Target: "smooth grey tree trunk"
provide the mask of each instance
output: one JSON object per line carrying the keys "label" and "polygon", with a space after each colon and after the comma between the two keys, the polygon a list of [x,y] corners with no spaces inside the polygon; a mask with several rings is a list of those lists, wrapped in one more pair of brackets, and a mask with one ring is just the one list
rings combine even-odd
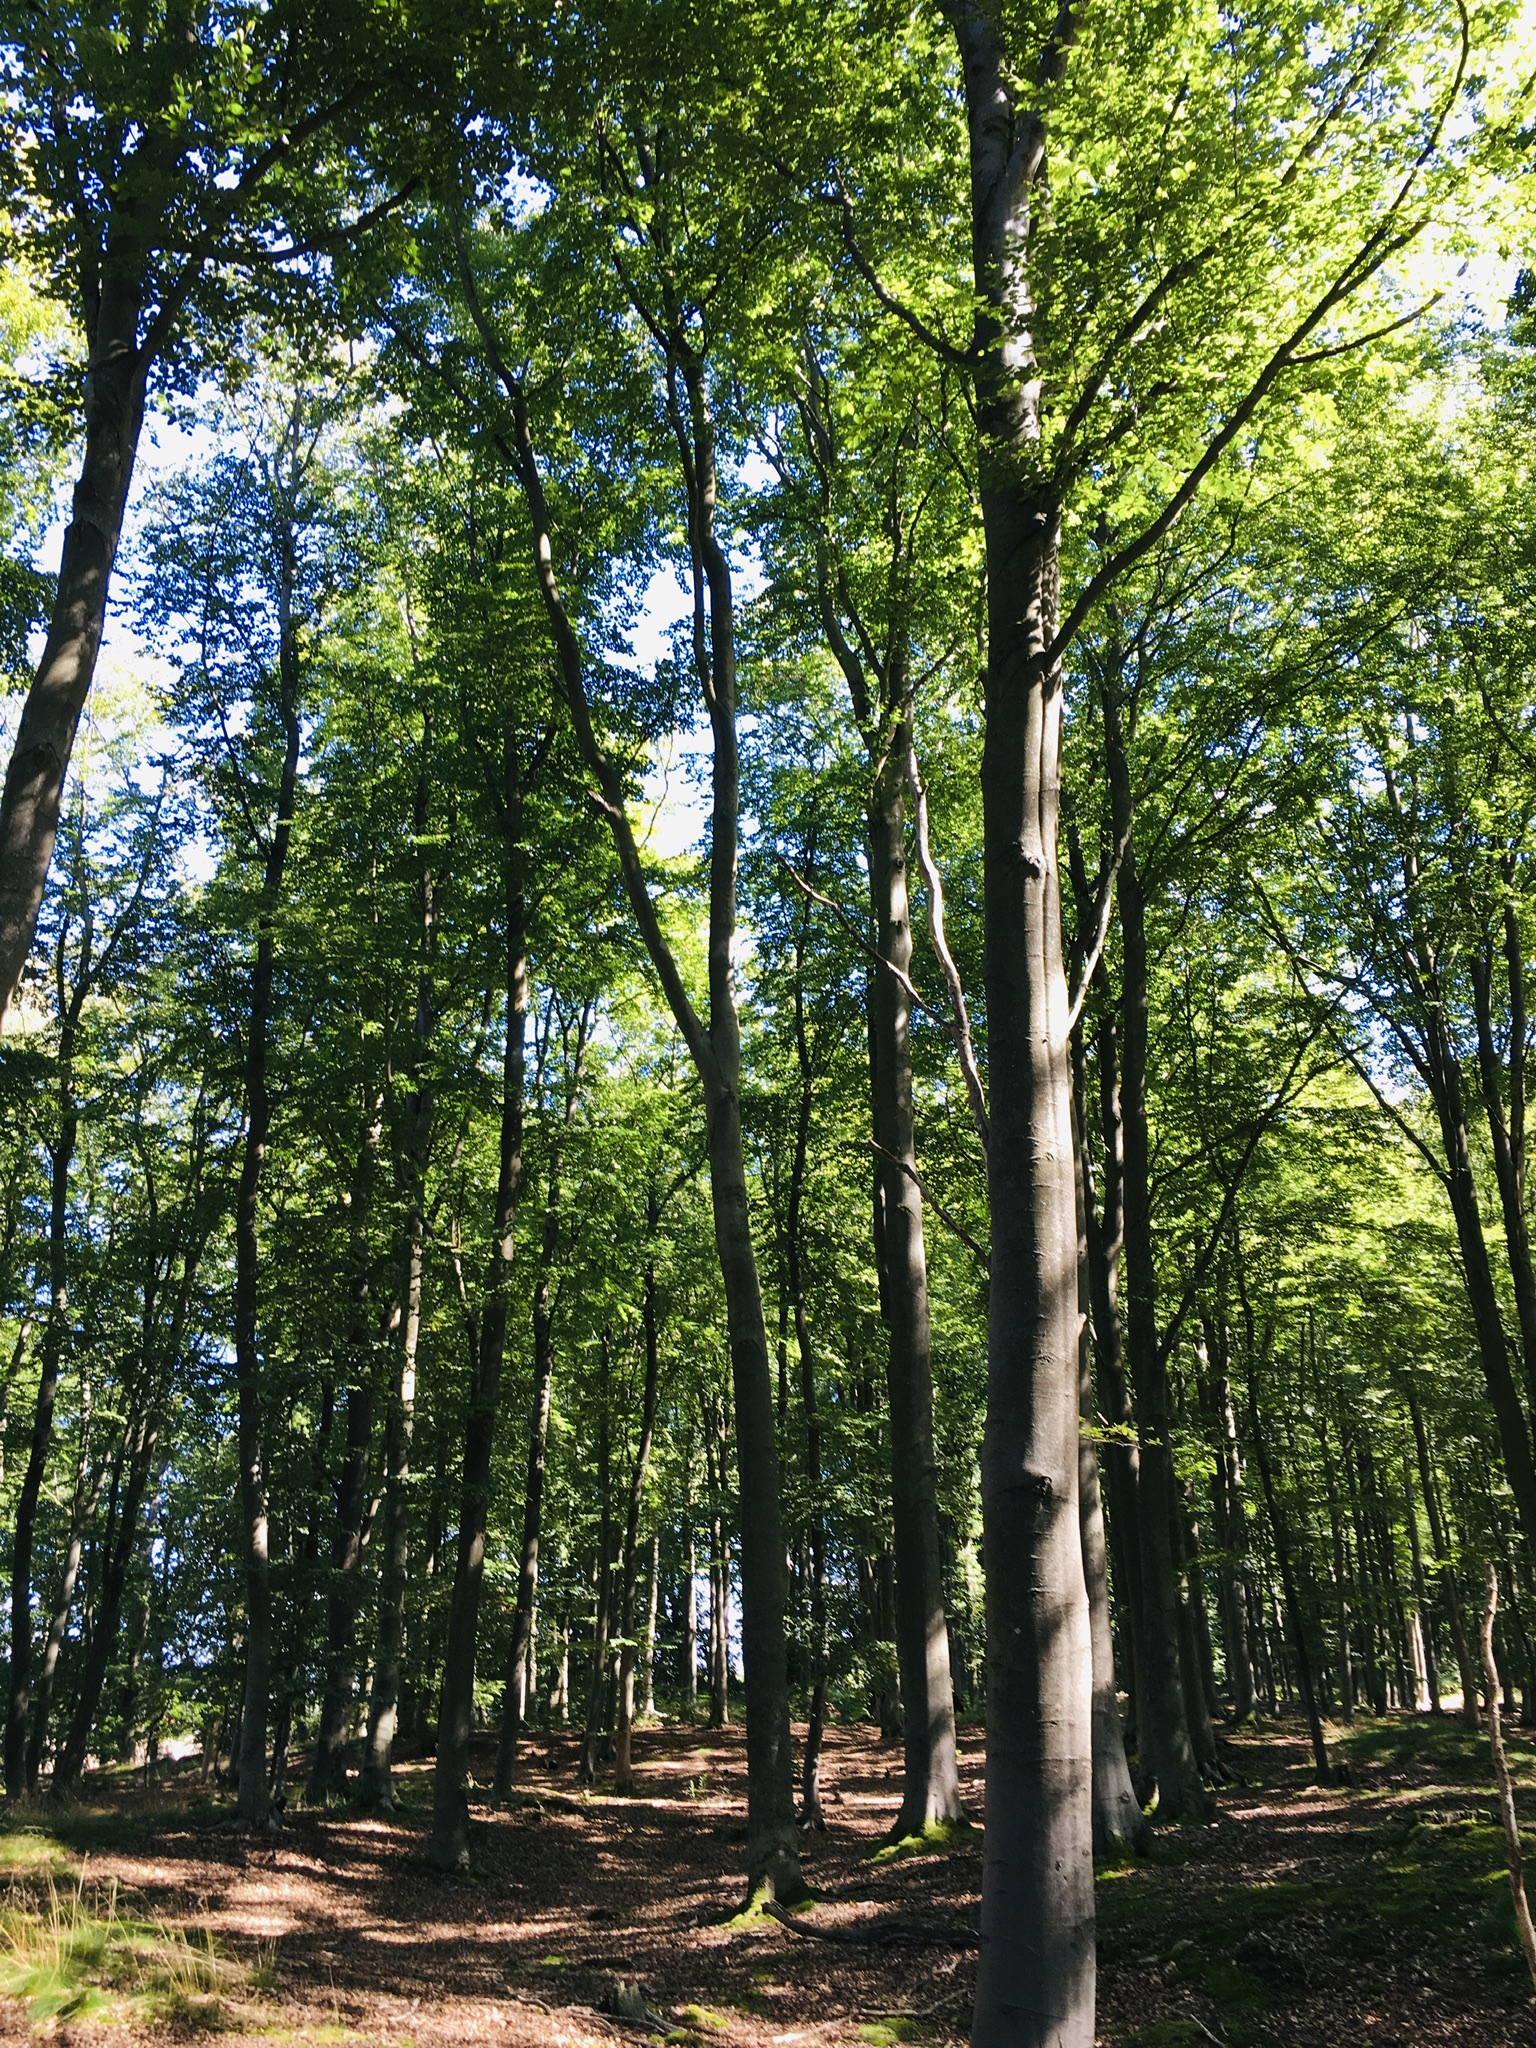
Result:
{"label": "smooth grey tree trunk", "polygon": [[1059,855],[1062,677],[1049,652],[1058,627],[1060,499],[1036,469],[1039,387],[1029,336],[1031,214],[1044,172],[1044,122],[1016,99],[1016,74],[990,20],[969,0],[947,0],[962,62],[970,142],[972,239],[978,305],[976,379],[981,501],[987,568],[987,720],[982,772],[987,1020],[989,1033],[991,1248],[987,1408],[982,1467],[988,1630],[986,1817],[978,1975],[972,2027],[973,2048],[1093,2048],[1095,1991],[1092,1837],[1092,1644],[1078,1510],[1078,1364],[1077,1243],[1067,991],[1062,959]]}

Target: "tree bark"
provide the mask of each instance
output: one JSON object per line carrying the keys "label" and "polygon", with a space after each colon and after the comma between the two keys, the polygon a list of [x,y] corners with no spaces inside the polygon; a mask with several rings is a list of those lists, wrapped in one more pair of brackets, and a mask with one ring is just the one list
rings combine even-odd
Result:
{"label": "tree bark", "polygon": [[0,798],[0,1033],[4,1030],[31,949],[58,828],[61,800],[78,723],[91,686],[105,622],[109,587],[143,416],[148,359],[138,345],[148,260],[131,209],[123,208],[111,224],[94,317],[89,320],[83,451],[44,650],[24,707]]}
{"label": "tree bark", "polygon": [[741,1049],[734,976],[740,807],[734,600],[730,565],[715,528],[719,489],[716,434],[705,365],[677,325],[653,325],[665,359],[669,405],[684,480],[695,589],[694,633],[699,689],[710,718],[712,775],[708,935],[708,1024],[696,1012],[658,918],[625,805],[626,783],[593,726],[582,653],[555,576],[549,514],[528,425],[525,392],[504,366],[466,264],[465,279],[475,317],[512,404],[518,469],[533,525],[535,565],[581,753],[597,781],[640,934],[704,1087],[716,1249],[725,1300],[735,1403],[740,1511],[744,1664],[748,1673],[748,1882],[752,1894],[792,1900],[804,1894],[795,1826],[785,1618],[788,1589],[775,1426],[773,1374],[749,1215],[740,1101]]}
{"label": "tree bark", "polygon": [[263,1436],[263,1368],[258,1335],[260,1264],[259,1200],[271,1119],[267,1064],[274,997],[277,912],[291,840],[301,739],[296,601],[297,545],[292,524],[274,503],[276,529],[279,715],[285,739],[274,820],[264,862],[246,1024],[246,1116],[235,1208],[235,1287],[233,1333],[236,1368],[243,1569],[247,1609],[245,1686],[237,1767],[239,1816],[247,1827],[265,1830],[270,1822],[266,1743],[272,1656],[272,1619],[268,1519],[268,1487]]}
{"label": "tree bark", "polygon": [[89,1381],[82,1374],[80,1438],[72,1496],[67,1547],[56,1601],[47,1634],[31,1716],[26,1763],[27,1790],[35,1793],[45,1750],[55,1681],[62,1645],[72,1609],[87,1529],[94,1518],[107,1468],[103,1464],[93,1485],[90,1479],[91,1445],[91,1394]]}
{"label": "tree bark", "polygon": [[367,1525],[370,1462],[374,1435],[375,1374],[369,1312],[371,1274],[368,1233],[382,1131],[382,1096],[370,1086],[350,1206],[352,1272],[347,1350],[351,1363],[346,1405],[345,1450],[332,1542],[322,1706],[307,1791],[311,1802],[345,1790],[346,1767],[342,1749],[350,1701],[356,1625],[357,1581]]}
{"label": "tree bark", "polygon": [[[1039,387],[1031,340],[1030,234],[1046,156],[1043,117],[1016,102],[1016,72],[990,21],[973,0],[946,0],[963,67],[970,145],[973,258],[978,299],[976,379],[981,501],[987,568],[987,725],[982,769],[986,983],[991,1095],[991,1275],[987,1415],[982,1461],[988,1628],[986,1828],[973,2048],[1091,2048],[1094,2034],[1094,1917],[1092,1855],[1092,1648],[1078,1511],[1078,1345],[1076,1233],[1066,981],[1062,965],[1059,850],[1062,678],[1050,652],[1058,627],[1060,497],[1038,467]],[[1065,60],[1052,46],[1045,73]]]}
{"label": "tree bark", "polygon": [[[632,1754],[633,1694],[636,1653],[635,1610],[640,1519],[654,1432],[659,1378],[659,1345],[654,1258],[649,1257],[644,1275],[643,1322],[645,1361],[640,1429],[628,1497],[622,1557],[619,1615],[621,1641],[614,1743],[615,1790],[623,1796],[635,1791]],[[654,1186],[648,1191],[647,1226],[651,1242],[661,1215],[659,1196]]]}
{"label": "tree bark", "polygon": [[890,1417],[896,1649],[902,1701],[905,1761],[903,1802],[891,1831],[893,1838],[914,1837],[961,1820],[952,1687],[939,1539],[928,1290],[921,1196],[917,1182],[909,1001],[905,987],[912,960],[904,807],[911,710],[909,698],[902,707],[899,728],[877,773],[868,819],[868,860],[877,949],[890,970],[873,976],[872,1058],[878,1195],[881,1210],[882,1302],[888,1334],[886,1379]]}
{"label": "tree bark", "polygon": [[578,1024],[575,1055],[566,1078],[562,1123],[551,1144],[539,1263],[532,1304],[533,1380],[519,1573],[503,1698],[502,1721],[492,1796],[503,1801],[510,1795],[516,1767],[517,1747],[526,1710],[528,1662],[537,1589],[554,1361],[552,1287],[561,1223],[561,1181],[564,1147],[573,1123],[580,1089],[590,1012],[584,1008]]}
{"label": "tree bark", "polygon": [[461,1870],[469,1866],[468,1772],[480,1596],[483,1578],[491,1467],[505,1348],[516,1217],[521,1188],[528,969],[527,921],[522,848],[524,776],[514,733],[505,735],[504,870],[505,1030],[499,1164],[491,1256],[484,1297],[478,1314],[467,1319],[470,1373],[465,1422],[458,1543],[440,1695],[432,1829],[427,1860],[439,1871]]}
{"label": "tree bark", "polygon": [[[422,866],[419,888],[419,969],[413,1020],[413,1066],[415,1083],[408,1100],[406,1141],[398,1161],[406,1185],[399,1357],[385,1431],[385,1488],[383,1541],[376,1639],[364,1757],[359,1780],[359,1799],[368,1804],[393,1809],[392,1753],[399,1712],[410,1533],[409,1491],[415,1417],[416,1367],[420,1333],[426,1213],[426,1183],[436,1102],[430,1059],[435,1019],[432,972],[436,951],[438,913],[435,872],[429,860]],[[418,847],[428,844],[432,727],[430,716],[425,720],[413,804],[413,832]]]}
{"label": "tree bark", "polygon": [[1155,1786],[1159,1814],[1167,1818],[1203,1817],[1210,1811],[1191,1724],[1199,1702],[1186,1696],[1181,1655],[1181,1616],[1174,1539],[1176,1503],[1168,1377],[1158,1330],[1151,1202],[1147,1081],[1149,970],[1145,905],[1134,845],[1134,804],[1118,677],[1109,672],[1102,682],[1103,730],[1113,832],[1122,851],[1117,896],[1122,943],[1122,1030],[1120,1048],[1120,1097],[1124,1150],[1123,1185],[1127,1349],[1135,1395],[1139,1458],[1137,1494],[1142,1626],[1138,1663],[1137,1727],[1142,1774]]}
{"label": "tree bark", "polygon": [[[68,1188],[78,1129],[78,1110],[74,1078],[74,1054],[80,1004],[87,983],[83,968],[74,999],[62,1004],[59,1055],[59,1129],[50,1155],[49,1302],[41,1348],[28,1457],[16,1503],[12,1545],[11,1600],[11,1639],[4,1763],[7,1796],[19,1797],[27,1788],[27,1754],[33,1636],[31,1579],[37,1508],[50,1449],[62,1354],[68,1329]],[[57,976],[62,998],[63,936],[61,932]]]}

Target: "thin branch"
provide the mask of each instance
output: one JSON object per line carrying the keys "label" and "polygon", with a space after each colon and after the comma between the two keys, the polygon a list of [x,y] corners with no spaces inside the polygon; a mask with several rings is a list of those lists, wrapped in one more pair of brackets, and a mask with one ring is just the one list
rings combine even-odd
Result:
{"label": "thin branch", "polygon": [[915,746],[909,742],[907,764],[909,784],[913,793],[916,854],[927,894],[930,940],[945,977],[951,1008],[951,1031],[965,1081],[972,1117],[985,1154],[989,1154],[990,1125],[985,1092],[976,1058],[962,981],[946,936],[944,886],[931,849],[926,788],[921,777]]}
{"label": "thin branch", "polygon": [[914,1167],[887,1150],[872,1138],[867,1141],[871,1150],[882,1160],[902,1173],[916,1188],[924,1203],[957,1238],[967,1246],[983,1270],[990,1276],[990,1259],[988,1253],[957,1219],[952,1216],[933,1196]]}

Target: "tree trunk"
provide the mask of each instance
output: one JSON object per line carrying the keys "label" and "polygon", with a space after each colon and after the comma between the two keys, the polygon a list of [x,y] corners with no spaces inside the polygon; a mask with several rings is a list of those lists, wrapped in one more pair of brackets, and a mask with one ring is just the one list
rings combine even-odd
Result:
{"label": "tree trunk", "polygon": [[1318,1784],[1326,1786],[1333,1781],[1315,1690],[1304,1616],[1292,1561],[1288,1532],[1278,1501],[1258,1403],[1258,1359],[1250,1345],[1248,1384],[1250,1434],[1268,1515],[1284,1597],[1303,1708],[1307,1720]]}
{"label": "tree trunk", "polygon": [[[61,1362],[68,1326],[68,1186],[79,1124],[72,1063],[80,1004],[73,1000],[62,1013],[59,1052],[59,1130],[50,1156],[49,1303],[40,1354],[39,1382],[35,1398],[28,1458],[16,1504],[12,1544],[11,1603],[11,1648],[4,1753],[5,1788],[9,1797],[19,1797],[27,1788],[27,1754],[32,1654],[32,1563],[37,1508],[50,1449]],[[84,994],[84,971],[76,995]],[[62,977],[62,936],[59,970]]]}
{"label": "tree trunk", "polygon": [[890,1421],[896,1641],[905,1749],[904,1796],[891,1836],[914,1837],[962,1818],[955,1747],[954,1707],[944,1606],[933,1429],[929,1307],[921,1196],[917,1185],[909,1001],[904,985],[913,960],[903,809],[911,714],[908,700],[878,771],[868,817],[868,859],[877,948],[891,970],[873,976],[871,1040],[883,1306],[888,1335],[886,1378]]}
{"label": "tree trunk", "polygon": [[[416,1086],[409,1097],[407,1138],[400,1164],[407,1184],[399,1358],[385,1432],[385,1488],[383,1543],[376,1638],[364,1758],[359,1779],[359,1797],[364,1803],[392,1809],[391,1762],[400,1702],[405,1606],[409,1565],[410,1471],[415,1419],[416,1366],[421,1322],[427,1174],[436,1104],[429,1057],[435,1020],[432,975],[437,929],[436,878],[430,862],[422,866],[420,881],[420,959],[413,1027]],[[432,725],[429,717],[424,723],[413,808],[413,835],[418,846],[428,843]]]}
{"label": "tree trunk", "polygon": [[90,1480],[91,1400],[89,1381],[82,1374],[81,1387],[82,1413],[66,1553],[57,1596],[46,1639],[31,1716],[26,1763],[27,1790],[35,1793],[45,1750],[55,1681],[62,1645],[71,1614],[87,1529],[94,1518],[107,1468],[103,1465],[93,1486]]}
{"label": "tree trunk", "polygon": [[803,920],[796,937],[794,984],[794,1031],[799,1079],[795,1137],[786,1221],[787,1278],[795,1329],[805,1441],[805,1479],[810,1510],[808,1523],[811,1690],[801,1778],[800,1826],[823,1832],[826,1825],[821,1790],[821,1764],[827,1701],[828,1637],[825,1592],[825,1519],[823,1513],[821,1428],[817,1400],[815,1359],[805,1298],[805,1279],[802,1260],[803,1206],[814,1079],[805,1019],[803,957],[806,928]]}
{"label": "tree trunk", "polygon": [[988,1628],[986,1825],[973,2048],[1091,2048],[1094,2034],[1094,1916],[1092,1854],[1092,1645],[1078,1511],[1078,1361],[1076,1232],[1066,985],[1062,962],[1059,834],[1062,680],[1050,650],[1058,625],[1060,499],[1037,465],[1039,388],[1031,341],[1030,235],[1033,204],[1044,170],[1044,121],[1015,102],[1015,71],[987,18],[965,0],[947,0],[963,66],[970,139],[973,256],[978,297],[976,389],[988,612],[986,735],[982,769],[986,983],[991,1089],[991,1272],[987,1414],[982,1461]]}
{"label": "tree trunk", "polygon": [[594,1598],[593,1627],[588,1656],[588,1673],[579,1777],[583,1785],[595,1784],[606,1725],[604,1718],[612,1618],[613,1557],[612,1548],[610,1360],[609,1339],[606,1330],[599,1341],[602,1366],[601,1393],[596,1432],[597,1480],[599,1522],[593,1571]]}
{"label": "tree trunk", "polygon": [[554,1355],[553,1338],[552,1281],[561,1225],[561,1177],[564,1147],[573,1123],[580,1089],[590,1013],[584,1008],[578,1029],[575,1057],[566,1079],[561,1127],[551,1147],[539,1263],[532,1304],[533,1358],[534,1365],[520,1563],[492,1797],[502,1801],[510,1795],[527,1696],[526,1675],[537,1591]]}
{"label": "tree trunk", "polygon": [[57,1799],[77,1784],[83,1772],[97,1709],[117,1637],[118,1619],[137,1540],[140,1513],[157,1453],[158,1419],[141,1409],[130,1421],[128,1436],[128,1472],[118,1509],[114,1540],[105,1549],[93,1620],[67,1735],[52,1772],[51,1793]]}
{"label": "tree trunk", "polygon": [[[629,1796],[635,1791],[632,1756],[633,1696],[636,1651],[635,1634],[635,1596],[637,1576],[639,1526],[654,1431],[659,1375],[659,1343],[654,1262],[652,1258],[645,1269],[642,1313],[645,1353],[641,1422],[626,1511],[619,1608],[621,1638],[614,1745],[615,1789],[620,1795]],[[647,1224],[652,1243],[660,1217],[660,1198],[653,1185],[648,1197]]]}
{"label": "tree trunk", "polygon": [[1124,1240],[1126,1283],[1126,1341],[1135,1396],[1139,1454],[1138,1489],[1142,1628],[1138,1666],[1137,1726],[1142,1773],[1155,1787],[1159,1814],[1167,1818],[1203,1817],[1210,1811],[1191,1725],[1200,1702],[1186,1695],[1181,1650],[1181,1612],[1174,1542],[1176,1495],[1167,1368],[1158,1331],[1151,1198],[1151,1169],[1147,1098],[1149,966],[1143,890],[1136,860],[1133,794],[1117,676],[1107,674],[1102,683],[1103,732],[1113,831],[1123,853],[1116,891],[1122,940],[1122,1033],[1120,1051],[1120,1095],[1124,1149]]}
{"label": "tree trunk", "polygon": [[357,1577],[365,1539],[374,1420],[374,1369],[369,1318],[370,1264],[368,1232],[382,1130],[382,1097],[370,1087],[350,1207],[352,1274],[348,1352],[352,1364],[347,1393],[345,1455],[332,1544],[322,1707],[307,1791],[311,1802],[345,1790],[346,1768],[342,1747],[348,1723],[356,1626]]}
{"label": "tree trunk", "polygon": [[264,867],[246,1029],[246,1119],[235,1207],[235,1286],[233,1334],[236,1367],[243,1569],[247,1608],[245,1689],[238,1768],[240,1820],[248,1827],[265,1830],[269,1823],[266,1752],[272,1649],[272,1605],[269,1562],[268,1487],[263,1436],[263,1368],[258,1335],[260,1261],[259,1199],[271,1118],[267,1063],[274,994],[277,909],[291,840],[301,738],[297,632],[294,608],[297,573],[296,541],[291,525],[278,521],[279,710],[285,741],[273,827]]}
{"label": "tree trunk", "polygon": [[467,1319],[470,1373],[465,1422],[458,1542],[439,1705],[430,1865],[444,1872],[468,1867],[468,1772],[480,1596],[483,1580],[491,1468],[505,1348],[516,1217],[521,1185],[528,971],[527,931],[521,844],[523,772],[511,729],[505,735],[504,882],[506,1016],[499,1161],[492,1248],[484,1298],[478,1315]]}
{"label": "tree trunk", "polygon": [[56,837],[62,795],[78,722],[90,689],[105,623],[110,580],[142,422],[149,359],[139,350],[139,322],[145,286],[144,255],[127,221],[115,220],[89,338],[83,454],[43,653],[23,710],[0,799],[0,1028],[2,1032],[30,953]]}
{"label": "tree trunk", "polygon": [[1436,1580],[1444,1593],[1462,1694],[1461,1719],[1470,1730],[1479,1727],[1478,1684],[1460,1598],[1455,1569],[1451,1557],[1435,1485],[1430,1443],[1422,1409],[1410,1382],[1405,1391],[1413,1428],[1419,1475],[1430,1532]]}

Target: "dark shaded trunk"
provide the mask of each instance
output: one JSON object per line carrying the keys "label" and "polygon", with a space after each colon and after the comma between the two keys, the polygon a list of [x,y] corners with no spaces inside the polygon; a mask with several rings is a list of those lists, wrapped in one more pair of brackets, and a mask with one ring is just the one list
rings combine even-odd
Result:
{"label": "dark shaded trunk", "polygon": [[[633,1694],[636,1655],[635,1610],[640,1519],[654,1432],[659,1376],[659,1341],[654,1260],[650,1260],[645,1270],[642,1314],[645,1360],[640,1429],[628,1496],[622,1557],[619,1615],[621,1641],[616,1702],[614,1753],[615,1790],[622,1795],[633,1794],[635,1787],[632,1756]],[[660,1217],[660,1202],[654,1187],[648,1197],[647,1224],[652,1243]]]}
{"label": "dark shaded trunk", "polygon": [[1212,1495],[1216,1537],[1219,1548],[1218,1587],[1228,1686],[1231,1692],[1234,1720],[1239,1724],[1251,1719],[1256,1705],[1244,1570],[1247,1540],[1242,1492],[1242,1469],[1229,1369],[1229,1343],[1225,1327],[1206,1323],[1203,1338],[1206,1360],[1212,1374],[1207,1384],[1208,1411],[1215,1441]]}
{"label": "dark shaded trunk", "polygon": [[470,1374],[464,1424],[458,1540],[439,1703],[432,1831],[427,1854],[431,1867],[446,1871],[468,1867],[468,1771],[480,1598],[483,1580],[490,1479],[504,1359],[517,1208],[521,1188],[528,963],[522,841],[523,768],[513,732],[505,735],[503,808],[504,862],[505,1037],[498,1174],[489,1269],[480,1308],[465,1316]]}
{"label": "dark shaded trunk", "polygon": [[57,1798],[78,1783],[83,1772],[93,1726],[117,1636],[121,1606],[133,1560],[146,1491],[155,1466],[159,1431],[158,1418],[142,1409],[129,1425],[126,1448],[127,1476],[121,1487],[110,1543],[104,1546],[91,1626],[67,1735],[52,1772],[52,1794]]}
{"label": "dark shaded trunk", "polygon": [[265,1829],[269,1822],[266,1739],[272,1660],[272,1607],[263,1411],[263,1368],[258,1331],[260,1266],[259,1203],[271,1118],[267,1065],[274,998],[277,912],[291,840],[301,738],[297,630],[294,612],[297,570],[296,540],[291,525],[281,522],[274,538],[278,560],[278,707],[285,742],[272,831],[264,863],[246,1024],[245,1071],[246,1116],[234,1217],[235,1265],[233,1336],[236,1369],[243,1575],[247,1608],[245,1685],[238,1773],[239,1818],[250,1828]]}
{"label": "dark shaded trunk", "polygon": [[1435,1485],[1431,1447],[1422,1408],[1410,1383],[1405,1390],[1413,1430],[1420,1482],[1430,1534],[1435,1578],[1444,1597],[1462,1694],[1461,1719],[1470,1730],[1479,1727],[1478,1684],[1455,1571]]}
{"label": "dark shaded trunk", "polygon": [[515,1776],[517,1748],[526,1710],[529,1659],[538,1582],[543,1500],[553,1380],[553,1276],[560,1235],[563,1150],[573,1123],[580,1090],[590,1011],[584,1008],[579,1024],[575,1056],[567,1076],[561,1126],[551,1146],[539,1262],[532,1303],[533,1379],[521,1549],[493,1790],[496,1799],[508,1797]]}
{"label": "dark shaded trunk", "polygon": [[913,960],[903,809],[911,715],[908,701],[877,777],[869,812],[868,845],[871,895],[878,951],[892,970],[873,976],[872,1060],[883,1307],[888,1335],[886,1377],[890,1424],[896,1644],[905,1750],[904,1797],[891,1834],[899,1839],[961,1819],[937,1503],[928,1292],[922,1204],[917,1179],[910,1037],[911,1005],[904,986]]}
{"label": "dark shaded trunk", "polygon": [[716,433],[705,365],[671,312],[650,322],[665,359],[669,408],[685,484],[694,590],[694,648],[698,686],[712,726],[712,806],[709,867],[708,1023],[699,1017],[659,921],[626,807],[626,781],[593,727],[582,654],[555,577],[548,510],[529,430],[524,389],[505,369],[465,264],[473,311],[512,404],[518,470],[532,520],[536,569],[581,753],[596,777],[639,932],[703,1085],[716,1251],[725,1299],[734,1396],[739,1488],[744,1666],[748,1676],[748,1879],[751,1890],[790,1900],[803,1894],[795,1820],[785,1623],[788,1590],[771,1361],[749,1215],[740,1099],[741,1051],[734,978],[740,814],[734,601],[729,560],[715,529],[719,487]]}
{"label": "dark shaded trunk", "polygon": [[786,1223],[787,1280],[794,1320],[805,1443],[805,1478],[810,1509],[808,1527],[811,1692],[801,1778],[800,1825],[822,1832],[826,1825],[821,1790],[821,1757],[826,1719],[828,1642],[825,1588],[826,1529],[822,1508],[822,1446],[816,1384],[816,1364],[806,1304],[802,1255],[803,1207],[814,1080],[806,1025],[802,968],[805,928],[803,921],[796,939],[794,990],[794,1031],[799,1079],[794,1150],[792,1160]]}
{"label": "dark shaded trunk", "polygon": [[308,1797],[316,1802],[345,1789],[346,1765],[342,1748],[349,1718],[356,1627],[357,1581],[366,1532],[375,1402],[373,1350],[369,1317],[370,1257],[368,1234],[382,1130],[382,1098],[375,1093],[365,1107],[363,1135],[350,1203],[352,1277],[347,1351],[351,1363],[346,1404],[344,1459],[332,1538],[322,1705],[308,1785]]}
{"label": "dark shaded trunk", "polygon": [[1251,1447],[1258,1469],[1280,1577],[1300,1696],[1309,1732],[1318,1784],[1329,1785],[1333,1777],[1318,1707],[1303,1610],[1292,1559],[1288,1528],[1276,1492],[1258,1398],[1259,1362],[1250,1332],[1248,1371],[1248,1404]]}
{"label": "dark shaded trunk", "polygon": [[[388,1809],[394,1806],[391,1765],[400,1706],[410,1531],[410,1479],[415,1420],[416,1369],[421,1320],[427,1174],[436,1104],[431,1068],[431,1045],[435,1022],[432,973],[437,941],[436,877],[429,861],[422,866],[419,885],[419,970],[413,1020],[413,1063],[415,1084],[408,1101],[406,1138],[396,1160],[406,1191],[398,1338],[398,1357],[385,1426],[385,1481],[379,1601],[367,1731],[358,1788],[361,1801]],[[413,804],[413,832],[418,847],[429,843],[432,724],[425,720]]]}
{"label": "dark shaded trunk", "polygon": [[1139,1453],[1138,1508],[1142,1622],[1137,1671],[1137,1727],[1141,1770],[1156,1792],[1159,1814],[1167,1818],[1203,1817],[1209,1810],[1192,1723],[1199,1709],[1199,1697],[1186,1689],[1175,1537],[1176,1494],[1167,1367],[1158,1331],[1147,1093],[1149,967],[1144,899],[1134,843],[1134,807],[1118,677],[1109,673],[1102,680],[1103,730],[1113,832],[1123,852],[1116,891],[1122,942],[1120,1094],[1124,1152],[1123,1182],[1127,1349],[1135,1398]]}
{"label": "dark shaded trunk", "polygon": [[[50,1213],[48,1247],[49,1303],[40,1352],[39,1382],[34,1401],[28,1457],[15,1507],[12,1542],[10,1656],[4,1754],[5,1789],[9,1797],[19,1797],[27,1788],[27,1755],[33,1649],[32,1568],[37,1509],[50,1450],[60,1371],[69,1318],[67,1221],[69,1180],[79,1124],[72,1065],[80,1002],[85,988],[84,973],[73,1001],[63,1009],[58,1060],[59,1086],[59,1126],[50,1157]],[[62,944],[60,939],[59,984],[62,991]]]}
{"label": "dark shaded trunk", "polygon": [[588,1655],[588,1671],[582,1745],[578,1776],[583,1785],[595,1784],[607,1732],[606,1717],[610,1636],[612,1631],[613,1554],[611,1484],[611,1385],[609,1339],[605,1331],[601,1339],[602,1377],[596,1436],[596,1478],[600,1515],[593,1570],[594,1599],[593,1626]]}
{"label": "dark shaded trunk", "polygon": [[91,1424],[90,1384],[82,1375],[80,1437],[70,1511],[69,1532],[58,1592],[47,1634],[32,1711],[27,1750],[26,1775],[28,1792],[35,1792],[46,1747],[57,1668],[72,1609],[87,1530],[95,1514],[107,1468],[103,1464],[94,1483],[90,1480]]}
{"label": "dark shaded trunk", "polygon": [[92,682],[106,616],[110,581],[142,422],[149,357],[139,347],[139,326],[146,284],[146,261],[135,206],[119,204],[109,226],[102,274],[88,323],[88,369],[84,384],[84,445],[44,649],[25,703],[0,798],[0,1031],[4,1026],[31,949],[57,833],[61,800],[78,723]]}

